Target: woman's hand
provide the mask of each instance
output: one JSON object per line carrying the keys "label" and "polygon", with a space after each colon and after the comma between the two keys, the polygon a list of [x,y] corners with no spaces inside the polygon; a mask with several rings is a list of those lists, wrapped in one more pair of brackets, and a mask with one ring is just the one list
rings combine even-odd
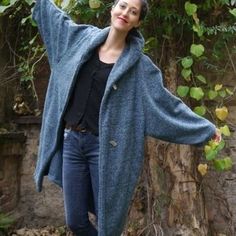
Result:
{"label": "woman's hand", "polygon": [[212,140],[218,143],[220,143],[222,139],[221,132],[219,129],[216,129],[216,131],[213,137],[212,136]]}

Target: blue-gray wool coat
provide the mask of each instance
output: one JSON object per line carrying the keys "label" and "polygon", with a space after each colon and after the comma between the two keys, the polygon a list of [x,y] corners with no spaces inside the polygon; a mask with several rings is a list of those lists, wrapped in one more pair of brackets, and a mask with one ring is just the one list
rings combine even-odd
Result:
{"label": "blue-gray wool coat", "polygon": [[[99,236],[117,236],[121,235],[134,189],[143,164],[144,148],[144,136],[149,136],[175,143],[190,144],[202,144],[211,138],[215,132],[215,126],[207,120],[196,115],[180,100],[163,87],[161,72],[142,51],[144,41],[141,35],[137,33],[129,35],[129,40],[125,49],[113,68],[109,76],[100,108],[99,125],[99,140],[100,144],[99,159],[99,204],[98,220]],[[39,154],[35,174],[35,178],[38,191],[41,191],[44,176],[48,175],[49,179],[61,185],[62,165],[63,116],[77,75],[81,67],[95,49],[104,42],[109,32],[109,28],[101,29],[93,26],[75,24],[64,12],[59,9],[49,0],[38,0],[34,10],[33,17],[36,21],[45,44],[51,69],[51,75],[47,92],[40,137]]]}

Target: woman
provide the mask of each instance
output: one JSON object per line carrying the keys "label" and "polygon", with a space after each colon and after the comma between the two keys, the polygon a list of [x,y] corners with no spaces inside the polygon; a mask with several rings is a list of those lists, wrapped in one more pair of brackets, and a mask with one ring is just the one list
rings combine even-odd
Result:
{"label": "woman", "polygon": [[[174,96],[163,87],[161,72],[142,51],[144,40],[136,29],[147,13],[147,0],[116,0],[111,10],[111,26],[102,30],[90,25],[77,25],[49,0],[38,0],[33,15],[38,24],[40,32],[45,43],[52,73],[50,79],[45,104],[40,139],[39,155],[35,174],[35,178],[38,190],[41,191],[43,178],[46,174],[53,181],[63,187],[67,223],[75,234],[81,236],[85,235],[114,236],[121,235],[126,220],[127,212],[137,180],[142,168],[144,151],[144,136],[151,136],[171,142],[178,143],[200,145],[213,137],[219,141],[220,137],[214,125],[207,120],[196,115],[179,99]],[[98,231],[89,223],[87,211],[94,211],[98,219]]]}

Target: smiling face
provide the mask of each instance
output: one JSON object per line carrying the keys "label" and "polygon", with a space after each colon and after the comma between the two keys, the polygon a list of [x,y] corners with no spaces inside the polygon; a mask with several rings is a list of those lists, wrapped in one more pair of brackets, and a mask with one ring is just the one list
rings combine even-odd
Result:
{"label": "smiling face", "polygon": [[119,0],[113,7],[111,11],[111,27],[119,31],[126,32],[128,33],[132,28],[137,27],[140,25],[140,15],[142,4],[141,5],[141,0]]}

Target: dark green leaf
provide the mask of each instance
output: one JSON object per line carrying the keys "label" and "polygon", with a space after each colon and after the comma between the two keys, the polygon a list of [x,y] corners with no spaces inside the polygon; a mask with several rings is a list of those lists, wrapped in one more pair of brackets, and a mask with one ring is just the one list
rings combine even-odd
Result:
{"label": "dark green leaf", "polygon": [[198,106],[194,108],[194,112],[200,116],[204,116],[206,112],[206,108],[203,106]]}

